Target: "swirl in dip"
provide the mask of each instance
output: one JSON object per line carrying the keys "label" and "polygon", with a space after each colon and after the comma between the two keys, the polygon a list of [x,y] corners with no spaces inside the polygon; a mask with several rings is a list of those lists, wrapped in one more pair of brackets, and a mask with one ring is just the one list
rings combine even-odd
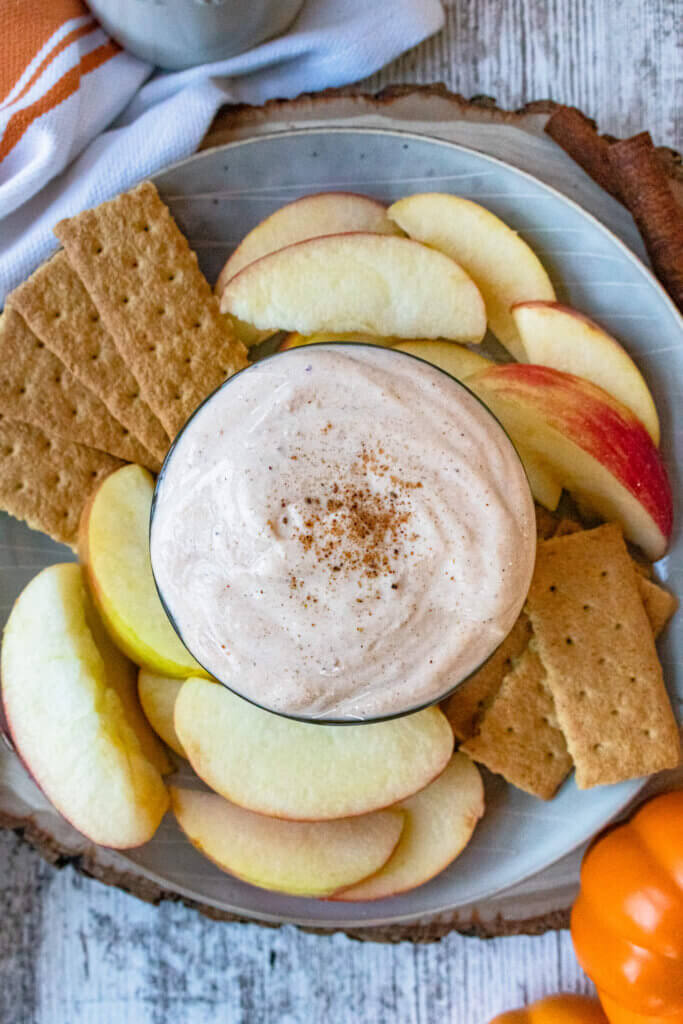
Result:
{"label": "swirl in dip", "polygon": [[474,396],[445,373],[404,353],[368,346],[330,344],[292,349],[237,374],[203,404],[180,435],[159,480],[151,531],[151,559],[158,588],[186,646],[207,670],[238,693],[269,709],[297,716],[353,720],[395,715],[437,700],[487,659],[511,628],[526,598],[535,558],[534,506],[520,460],[500,425]]}

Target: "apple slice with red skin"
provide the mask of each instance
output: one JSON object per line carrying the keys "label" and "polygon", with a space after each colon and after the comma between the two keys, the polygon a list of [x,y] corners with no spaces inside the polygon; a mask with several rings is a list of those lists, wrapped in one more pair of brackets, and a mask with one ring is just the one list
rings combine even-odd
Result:
{"label": "apple slice with red skin", "polygon": [[[459,344],[451,342],[422,340],[397,342],[392,347],[422,359],[443,370],[466,384],[468,378],[477,372],[496,365],[493,361]],[[562,486],[555,478],[543,461],[522,446],[517,445],[517,449],[524,466],[532,493],[536,501],[552,512],[557,508],[561,496]]]}
{"label": "apple slice with red skin", "polygon": [[215,794],[180,788],[171,788],[172,807],[179,825],[192,844],[221,869],[246,882],[264,889],[305,897],[324,897],[377,871],[391,856],[399,840],[403,825],[403,815],[395,808],[353,818],[316,822],[286,821],[245,810]]}
{"label": "apple slice with red skin", "polygon": [[486,369],[468,378],[467,385],[490,408],[514,441],[547,463],[549,469],[585,510],[606,520],[619,522],[627,538],[643,550],[649,559],[656,560],[664,554],[672,531],[673,506],[671,487],[663,459],[643,424],[629,409],[599,387],[582,378],[547,367],[530,364],[507,364]]}
{"label": "apple slice with red skin", "polygon": [[[245,267],[256,260],[283,247],[314,237],[342,232],[361,231],[383,234],[401,234],[400,229],[387,218],[385,205],[364,195],[345,192],[330,192],[304,196],[278,209],[249,232],[232,254],[222,269],[215,286],[215,292],[219,300],[229,280]],[[234,331],[248,348],[262,342],[276,332],[272,329],[258,329],[249,323],[229,316]]]}
{"label": "apple slice with red skin", "polygon": [[405,821],[400,840],[391,857],[375,875],[336,894],[332,899],[350,902],[370,901],[389,897],[405,892],[425,883],[445,869],[466,847],[484,811],[484,789],[479,771],[470,759],[461,753],[456,753],[442,775],[415,796],[395,806],[405,814]]}
{"label": "apple slice with red skin", "polygon": [[373,336],[445,338],[457,341],[480,342],[486,331],[485,304],[474,282],[456,262],[438,251],[403,237],[357,232],[310,238],[274,252],[248,265],[227,283],[221,299],[221,310],[262,329],[273,327],[306,335],[322,332],[357,332]]}
{"label": "apple slice with red skin", "polygon": [[228,282],[245,267],[268,254],[290,245],[315,237],[346,232],[367,232],[390,235],[401,235],[401,231],[387,216],[386,207],[380,202],[364,195],[348,192],[326,192],[307,195],[283,206],[259,223],[246,235],[227,261],[216,282],[215,293],[220,298]]}
{"label": "apple slice with red skin", "polygon": [[559,303],[535,301],[519,303],[513,306],[511,312],[518,330],[526,362],[547,366],[582,377],[601,387],[628,407],[642,421],[657,446],[660,440],[660,427],[656,407],[649,389],[639,369],[621,344],[596,323],[580,312]]}

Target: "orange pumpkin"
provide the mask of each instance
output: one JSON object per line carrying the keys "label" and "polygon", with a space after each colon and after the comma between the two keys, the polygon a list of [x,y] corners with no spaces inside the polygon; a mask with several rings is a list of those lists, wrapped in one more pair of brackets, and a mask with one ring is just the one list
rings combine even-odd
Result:
{"label": "orange pumpkin", "polygon": [[642,806],[630,820],[608,831],[589,848],[582,865],[580,893],[572,911],[571,932],[577,959],[596,985],[611,1024],[683,1024],[683,790],[658,796]]}
{"label": "orange pumpkin", "polygon": [[601,1002],[610,1024],[683,1024],[683,1013],[677,1013],[671,1016],[643,1016],[618,1005],[609,997],[601,992]]}
{"label": "orange pumpkin", "polygon": [[608,1024],[598,1002],[585,996],[565,994],[548,997],[541,1000],[524,1009],[507,1012],[494,1018],[489,1024]]}

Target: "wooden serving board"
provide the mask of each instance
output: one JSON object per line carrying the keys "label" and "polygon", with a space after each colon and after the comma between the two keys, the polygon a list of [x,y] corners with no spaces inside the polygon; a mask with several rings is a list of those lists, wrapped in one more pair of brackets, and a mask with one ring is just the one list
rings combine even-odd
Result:
{"label": "wooden serving board", "polygon": [[[625,208],[593,182],[542,130],[556,104],[541,100],[515,112],[499,110],[489,98],[467,101],[440,86],[414,87],[390,87],[377,96],[367,96],[350,89],[330,91],[289,101],[272,101],[262,107],[229,107],[220,112],[200,148],[290,129],[327,126],[397,128],[466,145],[517,166],[569,196],[604,223],[646,261],[645,251],[634,224]],[[453,930],[483,937],[539,932],[568,926],[570,908],[577,890],[580,863],[584,848],[580,848],[544,871],[487,900],[404,925],[346,930],[351,937],[375,941],[433,941]],[[77,870],[153,903],[183,899],[114,851],[94,846],[61,818],[33,783],[8,743],[0,743],[0,826],[17,830],[50,862],[59,867],[71,863]],[[659,154],[678,200],[683,203],[683,173],[678,155],[662,149]],[[641,798],[683,783],[683,766],[650,781]],[[219,920],[242,920],[215,907],[183,900],[207,916]]]}

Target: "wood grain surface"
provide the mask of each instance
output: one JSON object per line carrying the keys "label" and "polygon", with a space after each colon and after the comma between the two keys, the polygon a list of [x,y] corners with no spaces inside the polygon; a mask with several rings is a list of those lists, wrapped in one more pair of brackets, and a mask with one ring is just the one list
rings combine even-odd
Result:
{"label": "wood grain surface", "polygon": [[601,130],[621,137],[648,129],[656,143],[680,148],[683,137],[683,106],[681,102],[681,47],[683,43],[683,21],[679,0],[467,0],[446,0],[446,25],[443,32],[410,51],[364,83],[373,91],[391,83],[443,81],[450,89],[469,97],[479,94],[493,97],[500,106],[513,109],[531,100],[548,98],[576,106],[600,122]]}
{"label": "wood grain surface", "polygon": [[[0,933],[0,1024],[157,1024],[178,1019],[185,1024],[316,1024],[329,1021],[338,1024],[484,1024],[494,1013],[557,990],[588,991],[588,986],[574,960],[567,932],[485,941],[452,934],[436,944],[386,946],[355,942],[340,934],[328,939],[297,931],[212,922],[177,904],[155,908],[68,870],[57,871],[9,832],[0,833],[1,926]],[[680,148],[683,139],[680,109],[680,7],[677,0],[549,0],[461,0],[449,4],[446,30],[362,84],[372,90],[394,82],[442,82],[465,95],[487,94],[509,108],[545,97],[575,104],[599,121],[601,129],[625,136],[647,127],[657,143]]]}

